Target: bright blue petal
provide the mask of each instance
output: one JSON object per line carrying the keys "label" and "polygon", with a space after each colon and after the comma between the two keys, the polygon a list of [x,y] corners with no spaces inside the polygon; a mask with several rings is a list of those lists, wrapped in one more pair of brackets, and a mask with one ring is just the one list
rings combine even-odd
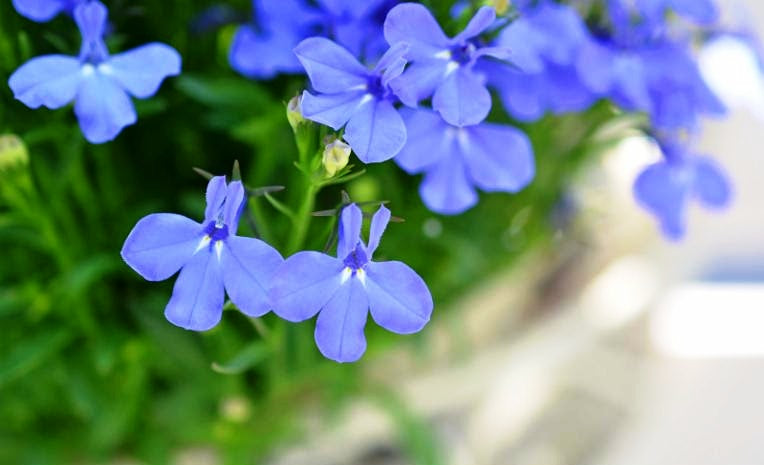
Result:
{"label": "bright blue petal", "polygon": [[374,68],[375,73],[378,73],[393,66],[397,67],[399,62],[403,59],[405,64],[404,55],[408,52],[409,47],[406,43],[400,42],[391,46],[378,61]]}
{"label": "bright blue petal", "polygon": [[66,8],[71,7],[74,2],[67,0],[12,0],[13,5],[17,12],[23,16],[34,21],[41,22],[45,22],[52,19]]}
{"label": "bright blue petal", "polygon": [[391,211],[383,205],[380,205],[379,209],[374,215],[371,221],[368,244],[367,247],[367,256],[370,260],[379,245],[381,237],[383,234],[391,217]]}
{"label": "bright blue petal", "polygon": [[306,71],[313,87],[316,91],[324,93],[342,93],[358,89],[365,89],[367,84],[367,71],[350,52],[328,39],[320,37],[312,37],[302,41],[295,47],[294,52]]}
{"label": "bright blue petal", "polygon": [[392,79],[389,83],[390,87],[398,98],[406,105],[412,107],[416,107],[420,101],[429,98],[442,83],[446,77],[448,66],[448,61],[444,60],[430,60],[423,62],[417,62],[410,64],[403,74],[396,79]]}
{"label": "bright blue petal", "polygon": [[400,152],[395,157],[395,162],[410,174],[417,173],[436,163],[449,152],[452,144],[451,138],[443,137],[446,132],[455,129],[446,123],[437,112],[425,109],[415,110],[403,107],[400,111],[407,128],[407,142]]}
{"label": "bright blue petal", "polygon": [[320,351],[325,357],[338,362],[355,362],[364,354],[366,347],[364,332],[369,307],[365,289],[358,278],[353,277],[340,287],[330,300],[325,304],[318,317],[315,330],[315,340]]}
{"label": "bright blue petal", "polygon": [[34,58],[30,60],[16,70],[11,76],[8,83],[16,98],[32,109],[42,106],[53,109],[60,108],[73,100],[82,78],[80,62],[76,58],[60,55],[47,55]]}
{"label": "bright blue petal", "polygon": [[165,309],[165,317],[173,324],[185,329],[197,331],[206,331],[217,325],[221,318],[224,301],[224,286],[219,262],[214,252],[205,249],[198,252],[182,269],[174,286],[172,295]]}
{"label": "bright blue petal", "polygon": [[532,122],[543,116],[546,111],[544,91],[544,74],[527,74],[519,72],[506,66],[482,64],[481,68],[491,80],[491,84],[496,87],[504,107],[515,119],[526,122]]}
{"label": "bright blue petal", "polygon": [[423,201],[428,208],[435,212],[447,215],[459,214],[475,205],[478,200],[477,194],[467,176],[466,170],[461,159],[455,155],[449,155],[428,170],[420,187],[419,191]]}
{"label": "bright blue petal", "polygon": [[101,65],[100,68],[110,70],[110,75],[125,89],[134,96],[140,98],[147,98],[155,94],[166,77],[180,74],[181,68],[181,57],[175,49],[164,44],[158,43],[151,43],[111,57],[108,61]]}
{"label": "bright blue petal", "polygon": [[150,281],[160,281],[168,278],[174,274],[185,264],[189,261],[197,248],[204,234],[202,225],[183,216],[175,214],[160,213],[148,215],[140,220],[134,227],[126,239],[120,254],[126,263],[144,278]]}
{"label": "bright blue petal", "polygon": [[458,126],[462,126],[478,124],[486,118],[491,108],[491,96],[481,79],[474,73],[464,68],[459,68],[450,74],[438,88],[433,96],[432,105],[448,123]]}
{"label": "bright blue petal", "polygon": [[366,94],[365,90],[358,90],[360,91],[335,94],[329,94],[313,95],[304,90],[300,106],[302,114],[305,118],[328,126],[335,130],[339,130],[358,109]]}
{"label": "bright blue petal", "polygon": [[252,78],[267,79],[272,77],[281,72],[288,73],[301,73],[303,70],[302,66],[292,50],[299,42],[299,38],[289,30],[278,30],[272,33],[260,33],[256,31],[249,25],[239,27],[234,37],[229,54],[229,61],[233,69],[245,76]]}
{"label": "bright blue petal", "polygon": [[362,210],[354,203],[343,208],[340,217],[340,222],[338,232],[337,257],[343,259],[356,249],[357,244],[360,240],[363,218]]}
{"label": "bright blue petal", "polygon": [[236,233],[240,215],[245,205],[245,190],[241,181],[233,181],[228,186],[226,194],[226,198],[224,208],[224,222],[227,226],[231,235]]}
{"label": "bright blue petal", "polygon": [[496,18],[496,14],[494,8],[489,6],[482,6],[471,19],[465,29],[454,38],[454,42],[462,42],[477,36],[493,24]]}
{"label": "bright blue petal", "polygon": [[532,20],[535,28],[543,32],[543,42],[541,50],[546,59],[558,65],[566,65],[571,64],[575,61],[580,46],[587,36],[586,27],[580,15],[572,8],[566,5],[560,5],[550,2],[545,2],[536,10]]}
{"label": "bright blue petal", "polygon": [[718,19],[719,13],[717,8],[712,0],[670,0],[669,2],[672,8],[679,14],[685,16],[703,24],[709,24],[714,22]]}
{"label": "bright blue petal", "polygon": [[404,263],[396,261],[370,262],[366,267],[367,274],[365,283],[371,315],[377,324],[390,331],[400,334],[410,334],[420,331],[429,320],[433,309],[433,300],[428,288],[420,276]]}
{"label": "bright blue petal", "polygon": [[707,207],[719,209],[728,206],[732,196],[730,184],[724,172],[713,160],[705,158],[698,158],[694,160],[694,170],[693,191],[701,203]]}
{"label": "bright blue petal", "polygon": [[342,261],[322,253],[311,251],[304,251],[287,258],[272,277],[269,293],[273,310],[280,317],[289,321],[296,322],[303,321],[315,315],[334,294],[341,283],[342,271],[345,267]]}
{"label": "bright blue petal", "polygon": [[594,92],[602,94],[610,91],[613,87],[615,78],[614,71],[615,51],[608,47],[593,40],[589,40],[579,50],[578,58],[576,62],[576,70],[580,78],[585,85]]}
{"label": "bright blue petal", "polygon": [[227,190],[227,182],[225,176],[215,176],[209,180],[206,190],[205,224],[213,221],[217,221],[221,212],[221,208],[226,198]]}
{"label": "bright blue petal", "polygon": [[523,132],[512,127],[486,123],[480,125],[463,129],[468,134],[462,147],[464,161],[470,177],[479,188],[488,191],[495,191],[516,192],[527,186],[532,180],[535,174],[535,164],[532,147],[528,138]]}
{"label": "bright blue petal", "polygon": [[687,184],[688,174],[676,168],[665,162],[660,162],[647,167],[638,177],[634,185],[634,193],[638,202],[658,219],[664,233],[668,238],[677,239],[684,235],[685,229],[685,205],[688,193],[688,188]]}
{"label": "bright blue petal", "polygon": [[497,43],[509,49],[510,53],[509,60],[516,66],[525,72],[533,73],[537,73],[542,71],[544,67],[544,62],[540,54],[539,50],[543,43],[543,39],[539,37],[539,33],[532,26],[528,20],[521,16],[504,29],[497,39]]}
{"label": "bright blue petal", "polygon": [[384,35],[389,44],[393,45],[399,42],[406,42],[410,47],[406,57],[412,61],[426,60],[432,58],[439,53],[448,49],[449,41],[437,22],[428,9],[421,4],[405,3],[396,6],[388,12],[384,25]]}
{"label": "bright blue petal", "polygon": [[136,122],[137,118],[134,108],[126,92],[110,78],[105,76],[98,72],[92,72],[83,77],[76,99],[74,109],[85,138],[92,143],[102,143],[112,140],[120,133],[123,128]]}
{"label": "bright blue petal", "polygon": [[268,293],[272,277],[283,261],[281,255],[273,248],[264,242],[253,238],[230,236],[224,242],[224,249],[221,255],[221,265],[225,290],[232,301],[241,311],[249,316],[256,317],[261,316],[271,309],[270,299]]}
{"label": "bright blue petal", "polygon": [[583,111],[591,106],[599,97],[586,87],[581,81],[574,66],[560,66],[549,64],[544,76],[543,90],[548,109],[558,114],[563,113]]}
{"label": "bright blue petal", "polygon": [[344,137],[360,160],[366,163],[373,163],[385,161],[395,156],[406,143],[406,127],[401,117],[391,103],[386,100],[370,100],[361,106],[351,117],[345,129]]}
{"label": "bright blue petal", "polygon": [[97,42],[101,40],[104,34],[106,23],[108,16],[108,9],[100,2],[95,0],[82,3],[74,10],[74,17],[82,36],[83,42]]}

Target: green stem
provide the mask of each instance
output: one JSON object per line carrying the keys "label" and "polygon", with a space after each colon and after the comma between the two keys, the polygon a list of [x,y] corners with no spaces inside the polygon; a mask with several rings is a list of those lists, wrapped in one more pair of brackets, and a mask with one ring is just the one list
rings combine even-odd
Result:
{"label": "green stem", "polygon": [[321,188],[309,180],[305,190],[305,194],[298,210],[294,218],[294,230],[288,243],[287,250],[288,256],[298,251],[304,246],[311,220],[315,204],[315,198]]}

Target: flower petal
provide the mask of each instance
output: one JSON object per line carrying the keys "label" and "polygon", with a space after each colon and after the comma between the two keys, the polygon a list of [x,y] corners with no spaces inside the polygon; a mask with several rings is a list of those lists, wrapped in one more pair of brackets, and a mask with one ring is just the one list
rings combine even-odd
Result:
{"label": "flower petal", "polygon": [[83,42],[88,42],[101,41],[104,33],[108,16],[108,9],[99,1],[88,1],[82,3],[74,9],[74,18],[82,36]]}
{"label": "flower petal", "polygon": [[221,209],[226,198],[227,190],[227,182],[225,176],[215,176],[209,180],[206,191],[205,224],[213,221],[217,221]]}
{"label": "flower petal", "polygon": [[250,25],[243,25],[236,31],[229,54],[229,61],[233,69],[245,76],[252,78],[265,79],[271,78],[280,72],[289,73],[301,73],[304,69],[292,50],[299,42],[299,38],[287,28],[278,28],[270,34],[256,32]]}
{"label": "flower petal", "polygon": [[409,46],[404,42],[400,42],[391,46],[378,61],[374,68],[374,72],[378,73],[391,67],[392,66],[396,66],[402,59],[405,65],[404,55],[408,52]]}
{"label": "flower petal", "polygon": [[360,91],[335,94],[312,95],[308,91],[304,91],[301,101],[300,108],[303,116],[308,119],[328,126],[335,130],[339,130],[357,110],[364,98],[365,91],[359,90]]}
{"label": "flower petal", "polygon": [[447,152],[451,152],[452,138],[443,136],[454,127],[445,122],[438,113],[425,109],[415,110],[403,107],[400,112],[406,126],[407,134],[407,142],[400,152],[395,156],[395,160],[398,165],[410,174],[417,173],[438,162]]}
{"label": "flower petal", "polygon": [[401,334],[407,334],[419,332],[429,320],[433,309],[433,301],[430,292],[422,278],[407,265],[396,260],[386,262],[370,262],[367,266],[366,289],[371,313],[374,320],[377,324],[390,331]]}
{"label": "flower petal", "polygon": [[253,238],[230,236],[225,241],[225,249],[221,255],[221,265],[225,289],[231,299],[241,311],[249,316],[256,317],[264,315],[271,309],[270,299],[267,291],[272,277],[283,261],[281,255],[273,248],[264,242]]}
{"label": "flower petal", "polygon": [[535,164],[532,147],[528,138],[523,132],[513,127],[487,123],[464,129],[468,135],[462,148],[464,160],[471,179],[475,182],[477,186],[486,191],[496,191],[517,192],[529,184],[535,175]]}
{"label": "flower petal", "polygon": [[634,193],[638,202],[659,219],[664,235],[671,239],[678,239],[685,234],[685,206],[689,189],[684,180],[685,175],[665,162],[661,162],[648,166],[637,178],[634,185]]}
{"label": "flower petal", "polygon": [[110,75],[129,93],[138,98],[147,98],[155,94],[166,77],[179,75],[181,70],[181,57],[175,49],[167,45],[159,43],[150,43],[123,53],[113,56],[98,68],[109,71]]}
{"label": "flower petal", "polygon": [[670,0],[671,7],[679,14],[692,19],[702,24],[710,24],[717,20],[719,12],[712,0]]}
{"label": "flower petal", "polygon": [[324,93],[342,93],[357,89],[365,89],[367,84],[367,70],[356,59],[353,55],[344,48],[328,39],[320,37],[312,37],[302,41],[295,47],[294,52],[309,76],[312,86],[316,91]]}
{"label": "flower petal", "polygon": [[60,108],[74,99],[80,82],[82,78],[79,59],[62,55],[47,55],[31,59],[16,70],[11,76],[8,83],[16,98],[32,109],[42,106],[52,109]]}
{"label": "flower petal", "polygon": [[360,240],[363,218],[362,212],[358,206],[353,203],[342,209],[338,231],[337,257],[341,260],[343,260],[356,249],[357,245]]}
{"label": "flower petal", "polygon": [[454,154],[450,154],[427,171],[419,190],[422,200],[429,209],[435,212],[447,215],[459,214],[475,205],[478,200],[478,196],[467,176],[466,169],[461,159]]}
{"label": "flower petal", "polygon": [[17,12],[23,16],[34,21],[41,22],[45,22],[52,19],[71,4],[71,1],[61,0],[13,0],[12,3]]}
{"label": "flower petal", "polygon": [[702,204],[707,207],[719,209],[727,206],[731,199],[732,194],[730,184],[723,170],[713,160],[706,158],[698,158],[694,160],[694,176],[693,189],[695,194]]}
{"label": "flower petal", "polygon": [[227,186],[226,197],[224,207],[224,222],[227,226],[230,234],[233,235],[236,233],[240,215],[245,205],[245,190],[241,181],[233,181]]}
{"label": "flower petal", "polygon": [[330,300],[325,304],[318,317],[315,330],[315,340],[320,351],[325,357],[338,362],[355,362],[365,353],[366,345],[364,329],[366,323],[369,305],[365,290],[359,279],[353,277],[340,287]]}
{"label": "flower petal", "polygon": [[367,256],[369,261],[378,247],[381,238],[386,228],[391,217],[391,211],[383,205],[380,205],[379,209],[374,215],[371,221],[367,251]]}
{"label": "flower petal", "polygon": [[95,71],[91,73],[86,73],[82,80],[76,99],[74,109],[85,137],[90,143],[102,143],[114,139],[124,127],[135,123],[137,119],[136,113],[127,93],[110,78]]}
{"label": "flower petal", "polygon": [[546,106],[544,98],[544,74],[525,74],[502,65],[488,66],[484,63],[480,70],[486,70],[486,75],[490,76],[492,85],[496,87],[505,109],[516,119],[525,122],[532,122],[543,116],[546,110]]}
{"label": "flower petal", "polygon": [[389,81],[389,86],[400,100],[404,104],[411,107],[416,107],[420,101],[424,100],[430,97],[446,78],[448,66],[448,61],[444,60],[430,60],[428,61],[411,63],[402,75]]}
{"label": "flower petal", "polygon": [[433,108],[440,113],[444,120],[453,125],[462,126],[478,124],[486,118],[491,108],[491,97],[484,84],[478,76],[466,68],[460,68],[450,74],[435,92],[432,102]]}
{"label": "flower petal", "polygon": [[121,256],[127,264],[148,281],[160,281],[168,278],[177,272],[191,258],[204,234],[202,225],[183,216],[175,214],[160,213],[149,215],[141,219],[134,227],[126,239],[121,252]]}
{"label": "flower petal", "polygon": [[304,251],[296,254],[286,259],[273,275],[269,292],[273,310],[280,317],[289,321],[296,322],[303,321],[315,315],[334,294],[340,285],[344,266],[342,261],[322,253],[311,251]]}
{"label": "flower petal", "polygon": [[509,49],[510,53],[509,60],[516,66],[525,72],[536,73],[543,71],[544,63],[539,51],[542,41],[537,31],[532,26],[529,20],[521,16],[502,31],[497,39],[498,44]]}
{"label": "flower petal", "polygon": [[384,22],[384,35],[388,43],[393,45],[399,42],[406,42],[410,47],[406,57],[412,61],[416,61],[429,59],[448,48],[449,40],[429,10],[421,4],[405,3],[396,6],[389,11]]}
{"label": "flower petal", "polygon": [[196,254],[183,268],[174,286],[172,295],[165,309],[165,317],[173,324],[185,329],[197,331],[206,331],[217,325],[221,318],[224,301],[224,288],[220,264],[214,252],[205,249]]}
{"label": "flower petal", "polygon": [[496,14],[494,8],[489,6],[482,6],[471,19],[465,29],[454,38],[454,42],[462,42],[477,36],[491,26],[494,22],[496,18]]}
{"label": "flower petal", "polygon": [[395,156],[406,143],[406,127],[401,117],[391,103],[386,100],[371,100],[362,105],[351,117],[346,127],[344,137],[360,160],[366,163],[373,163],[385,161]]}

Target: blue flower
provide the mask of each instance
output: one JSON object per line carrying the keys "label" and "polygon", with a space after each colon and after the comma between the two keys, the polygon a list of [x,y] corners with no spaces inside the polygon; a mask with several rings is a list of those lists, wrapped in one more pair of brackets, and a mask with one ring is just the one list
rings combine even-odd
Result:
{"label": "blue flower", "polygon": [[114,139],[125,126],[135,123],[136,113],[129,96],[147,98],[155,94],[164,78],[180,73],[181,57],[172,47],[159,43],[151,43],[111,57],[102,38],[107,16],[107,8],[98,1],[92,1],[78,6],[73,13],[82,36],[82,46],[79,56],[49,55],[34,58],[23,65],[10,76],[9,83],[15,97],[31,108],[46,107],[52,109],[60,108],[74,100],[74,110],[86,139],[93,143],[102,143]]}
{"label": "blue flower", "polygon": [[83,3],[88,0],[12,0],[12,3],[17,12],[28,19],[39,22],[45,22],[52,19],[63,11],[70,13],[74,10],[77,5]]}
{"label": "blue flower", "polygon": [[314,95],[309,92],[304,92],[301,103],[302,115],[306,118],[329,126],[336,130],[345,126],[344,138],[363,163],[381,162],[391,158],[398,153],[406,141],[405,125],[393,104],[395,97],[390,88],[391,82],[399,77],[406,63],[403,56],[407,49],[406,44],[399,43],[389,49],[373,69],[369,70],[358,62],[349,51],[325,38],[316,37],[305,39],[295,48],[294,52],[306,70],[313,88],[318,94]]}
{"label": "blue flower", "polygon": [[474,126],[459,127],[448,124],[437,113],[422,109],[418,110],[404,109],[402,113],[409,135],[409,142],[395,158],[397,164],[410,174],[425,172],[425,176],[420,188],[420,195],[429,209],[442,214],[458,214],[475,205],[478,199],[475,187],[491,192],[517,192],[530,183],[534,176],[535,166],[531,144],[526,135],[513,127],[485,122]]}
{"label": "blue flower", "polygon": [[722,170],[712,159],[687,153],[683,147],[663,142],[662,147],[665,159],[649,166],[638,176],[634,185],[634,193],[638,202],[658,219],[663,234],[668,238],[674,240],[680,239],[686,232],[686,211],[690,200],[696,200],[702,205],[710,209],[722,209],[729,204],[731,197],[731,188],[726,176]]}
{"label": "blue flower", "polygon": [[165,316],[172,323],[188,330],[203,331],[215,326],[221,318],[225,292],[241,311],[250,316],[257,317],[269,312],[270,304],[266,291],[273,273],[283,260],[276,250],[258,239],[236,236],[240,213],[245,203],[245,192],[242,183],[237,181],[226,184],[225,176],[211,178],[206,191],[207,203],[204,222],[200,224],[181,215],[164,213],[148,215],[139,221],[126,239],[121,254],[126,263],[148,281],[159,281],[167,279],[180,270],[171,298],[165,309]]}
{"label": "blue flower", "polygon": [[414,107],[422,100],[432,96],[432,106],[449,123],[460,126],[476,124],[485,119],[491,108],[491,97],[485,85],[484,76],[474,70],[476,63],[482,62],[481,58],[490,57],[505,59],[509,57],[509,50],[504,47],[486,47],[478,39],[478,35],[493,25],[495,20],[495,10],[490,7],[481,7],[464,30],[453,38],[447,37],[433,16],[422,4],[406,3],[395,7],[389,12],[384,25],[385,38],[392,45],[403,42],[410,46],[406,57],[412,63],[404,74],[392,85],[396,94],[404,104]]}
{"label": "blue flower", "polygon": [[349,50],[356,56],[361,56],[370,61],[376,60],[387,49],[382,32],[382,22],[385,12],[399,0],[371,0],[367,1],[345,0],[319,0],[315,3],[302,0],[252,0],[257,23],[242,25],[237,31],[230,50],[229,61],[234,69],[247,77],[263,79],[270,78],[280,73],[302,73],[302,68],[292,51],[301,40],[313,36],[329,37]]}
{"label": "blue flower", "polygon": [[[715,22],[718,18],[719,13],[713,0],[638,0],[635,5],[642,17],[649,21],[656,22],[662,22],[665,18],[667,11],[671,10],[678,14],[701,24],[709,24]],[[614,0],[617,2],[623,2],[625,0]]]}
{"label": "blue flower", "polygon": [[336,258],[319,252],[303,251],[288,258],[274,275],[270,293],[275,313],[288,321],[299,322],[318,314],[315,332],[315,338],[318,348],[325,357],[340,362],[352,362],[358,360],[366,350],[364,329],[369,311],[377,324],[395,333],[406,334],[418,332],[429,321],[433,307],[432,297],[424,281],[410,267],[399,261],[375,262],[371,260],[390,218],[390,211],[382,205],[371,221],[368,245],[360,239],[363,217],[361,211],[354,203],[342,209]]}

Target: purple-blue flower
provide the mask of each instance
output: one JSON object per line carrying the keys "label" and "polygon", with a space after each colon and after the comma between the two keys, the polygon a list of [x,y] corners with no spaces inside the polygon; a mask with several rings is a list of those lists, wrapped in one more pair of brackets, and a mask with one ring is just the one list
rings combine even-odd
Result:
{"label": "purple-blue flower", "polygon": [[410,140],[394,160],[409,174],[424,173],[424,179],[420,187],[420,194],[428,209],[443,214],[458,214],[474,206],[479,199],[475,187],[490,192],[517,192],[530,183],[535,173],[535,164],[530,141],[524,133],[514,127],[484,122],[478,125],[461,127],[450,125],[435,112],[423,109],[415,110],[405,108],[402,112]]}
{"label": "purple-blue flower", "polygon": [[240,214],[245,204],[245,190],[240,180],[227,184],[224,175],[209,180],[206,195],[207,204],[203,224],[180,215],[164,213],[148,215],[139,221],[126,239],[121,254],[126,263],[148,281],[166,280],[180,270],[172,295],[165,309],[165,316],[171,323],[186,329],[200,331],[211,329],[220,321],[226,292],[235,305],[248,316],[257,317],[267,313],[271,307],[267,293],[272,274],[283,261],[279,253],[265,242],[252,238],[236,236]]}
{"label": "purple-blue flower", "polygon": [[396,155],[406,142],[406,131],[404,123],[393,104],[396,100],[390,87],[391,83],[400,76],[406,63],[403,56],[407,49],[405,44],[399,43],[389,49],[373,69],[369,70],[358,62],[350,52],[328,39],[315,37],[306,39],[295,48],[294,52],[304,67],[310,79],[315,95],[305,90],[301,102],[301,112],[304,117],[338,130],[345,126],[344,138],[350,145],[360,160],[366,163],[386,161]]}
{"label": "purple-blue flower", "polygon": [[352,362],[358,360],[366,350],[364,329],[369,311],[377,324],[392,332],[406,334],[418,332],[429,321],[433,307],[432,297],[423,279],[404,263],[396,261],[375,262],[371,260],[390,218],[390,211],[382,205],[372,219],[367,245],[360,238],[363,218],[362,212],[354,203],[342,209],[336,257],[313,251],[302,251],[288,258],[273,276],[270,293],[274,312],[288,321],[299,322],[318,315],[315,331],[315,338],[318,348],[325,357],[340,362]]}
{"label": "purple-blue flower", "polygon": [[230,50],[229,61],[234,69],[247,77],[263,79],[271,78],[279,73],[302,73],[302,68],[292,51],[302,39],[313,36],[329,37],[366,61],[375,61],[387,49],[382,32],[382,21],[387,10],[399,0],[319,0],[315,2],[300,0],[252,0],[256,21],[251,24],[242,25],[237,31]]}
{"label": "purple-blue flower", "polygon": [[[709,24],[716,21],[719,13],[713,0],[637,0],[635,4],[636,8],[639,12],[646,20],[658,22],[663,21],[668,11],[671,10],[678,14],[701,24]],[[614,0],[618,2],[622,2],[625,0]]]}
{"label": "purple-blue flower", "polygon": [[477,124],[485,119],[491,108],[491,96],[485,85],[485,77],[474,69],[476,64],[482,62],[481,58],[490,57],[501,59],[509,59],[509,50],[504,47],[485,46],[477,37],[495,23],[495,10],[491,7],[481,7],[464,30],[453,38],[447,37],[430,12],[422,4],[406,3],[395,7],[389,12],[384,25],[385,37],[390,44],[406,43],[410,46],[406,57],[411,63],[403,75],[391,85],[403,104],[414,107],[421,101],[432,96],[432,106],[445,120],[454,125],[463,126]]}
{"label": "purple-blue flower", "polygon": [[717,210],[727,206],[731,198],[731,188],[726,176],[722,170],[712,159],[688,153],[685,148],[675,144],[663,143],[664,160],[648,166],[638,177],[634,185],[634,193],[637,200],[641,205],[656,217],[665,236],[673,240],[680,239],[686,232],[686,213],[689,202],[694,199],[707,208]]}
{"label": "purple-blue flower", "polygon": [[116,137],[125,126],[135,123],[137,116],[130,97],[147,98],[155,94],[164,78],[180,74],[181,58],[173,48],[161,43],[151,43],[110,57],[103,39],[103,35],[108,12],[105,6],[96,0],[78,5],[74,12],[74,17],[82,35],[82,44],[79,56],[49,55],[34,58],[23,65],[10,76],[9,83],[15,97],[31,108],[47,107],[54,110],[74,101],[74,110],[86,139],[92,143],[103,143]]}
{"label": "purple-blue flower", "polygon": [[17,12],[28,19],[39,22],[45,22],[50,20],[62,12],[66,12],[71,13],[77,5],[83,3],[88,0],[12,0],[12,3]]}

